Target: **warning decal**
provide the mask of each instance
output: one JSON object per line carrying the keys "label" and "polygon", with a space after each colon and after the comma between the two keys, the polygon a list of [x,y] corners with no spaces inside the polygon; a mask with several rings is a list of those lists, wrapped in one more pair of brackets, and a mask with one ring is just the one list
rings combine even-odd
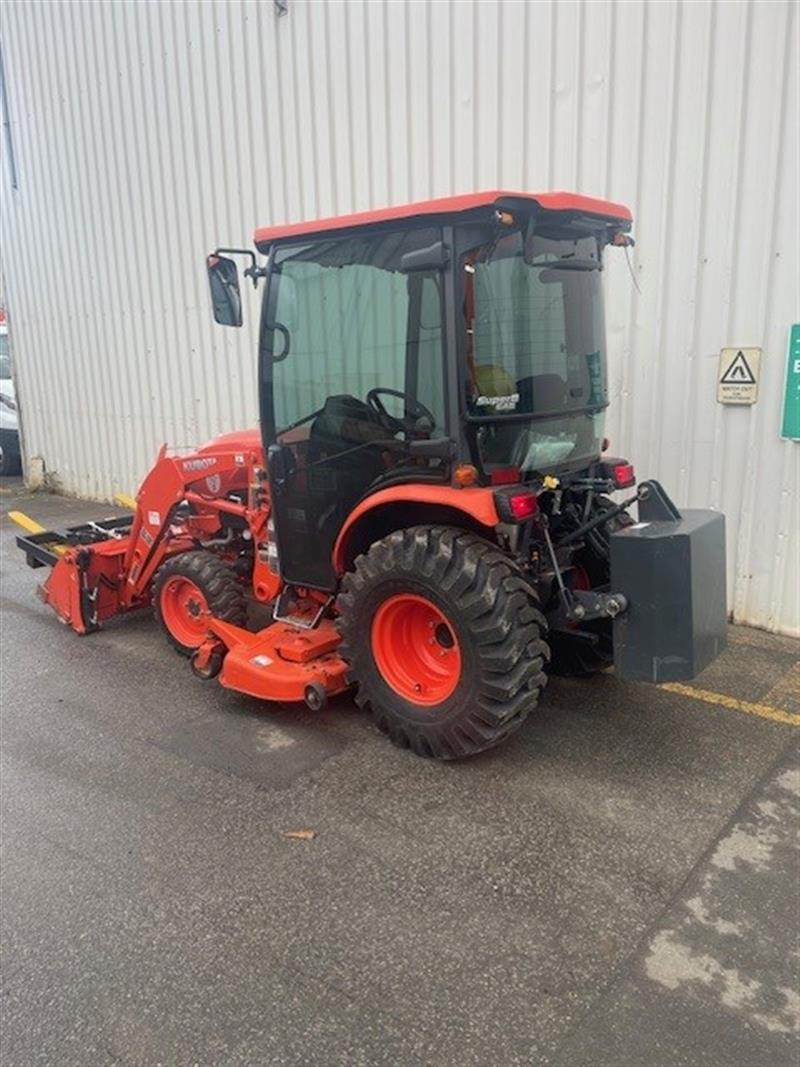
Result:
{"label": "warning decal", "polygon": [[752,404],[757,401],[761,351],[759,348],[723,348],[720,355],[717,398],[720,403],[733,404]]}
{"label": "warning decal", "polygon": [[733,362],[720,379],[721,384],[755,384],[756,380],[744,355],[743,351],[739,350]]}

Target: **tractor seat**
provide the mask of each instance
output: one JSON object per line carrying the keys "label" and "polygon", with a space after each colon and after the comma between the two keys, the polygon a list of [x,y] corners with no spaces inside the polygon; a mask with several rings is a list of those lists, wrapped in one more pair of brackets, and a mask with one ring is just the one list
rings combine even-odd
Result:
{"label": "tractor seat", "polygon": [[369,442],[385,440],[389,434],[374,411],[365,403],[350,395],[338,395],[327,398],[323,410],[312,423],[309,438],[308,462],[322,468],[328,475],[322,480],[333,487],[335,481],[337,491],[347,491],[353,478],[358,486],[363,486],[383,472],[385,466],[379,447],[369,447]]}
{"label": "tractor seat", "polygon": [[386,440],[389,433],[382,425],[376,413],[363,402],[350,395],[329,396],[321,413],[314,419],[310,430],[307,455],[309,508],[307,520],[313,528],[313,537],[317,543],[332,547],[335,537],[354,504],[363,494],[368,485],[386,471],[381,447],[368,445],[370,441]]}

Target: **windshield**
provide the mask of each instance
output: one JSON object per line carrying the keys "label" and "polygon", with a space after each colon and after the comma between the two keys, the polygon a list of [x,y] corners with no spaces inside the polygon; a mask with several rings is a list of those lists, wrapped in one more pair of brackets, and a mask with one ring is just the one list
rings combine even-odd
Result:
{"label": "windshield", "polygon": [[475,424],[480,459],[484,466],[511,465],[526,471],[544,471],[559,464],[597,456],[602,435],[603,411],[607,401],[599,242],[592,235],[566,239],[536,232],[527,236],[520,230],[470,250],[463,260],[467,346],[467,415]]}

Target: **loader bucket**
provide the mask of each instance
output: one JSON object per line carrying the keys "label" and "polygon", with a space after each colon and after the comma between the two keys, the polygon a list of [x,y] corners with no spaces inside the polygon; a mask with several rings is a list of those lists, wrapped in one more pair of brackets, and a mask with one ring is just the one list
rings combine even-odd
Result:
{"label": "loader bucket", "polygon": [[63,531],[47,530],[21,512],[10,512],[9,517],[26,532],[16,538],[17,545],[25,554],[28,565],[34,568],[51,567],[50,573],[38,590],[39,597],[54,609],[61,620],[80,634],[90,633],[98,628],[101,622],[123,610],[120,594],[123,582],[125,556],[129,542],[128,534],[133,516],[114,517],[79,525]]}

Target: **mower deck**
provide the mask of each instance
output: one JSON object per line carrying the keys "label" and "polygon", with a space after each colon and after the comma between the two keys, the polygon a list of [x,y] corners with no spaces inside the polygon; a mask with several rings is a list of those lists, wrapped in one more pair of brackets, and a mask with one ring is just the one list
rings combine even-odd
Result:
{"label": "mower deck", "polygon": [[257,698],[280,702],[304,701],[315,710],[324,705],[327,697],[344,691],[348,684],[346,679],[347,665],[337,652],[341,638],[333,622],[328,619],[322,619],[314,630],[276,621],[256,633],[212,617],[207,622],[212,635],[199,650],[193,661],[196,672],[203,676],[212,677],[217,670],[208,668],[216,656],[222,656],[219,680],[223,686]]}

